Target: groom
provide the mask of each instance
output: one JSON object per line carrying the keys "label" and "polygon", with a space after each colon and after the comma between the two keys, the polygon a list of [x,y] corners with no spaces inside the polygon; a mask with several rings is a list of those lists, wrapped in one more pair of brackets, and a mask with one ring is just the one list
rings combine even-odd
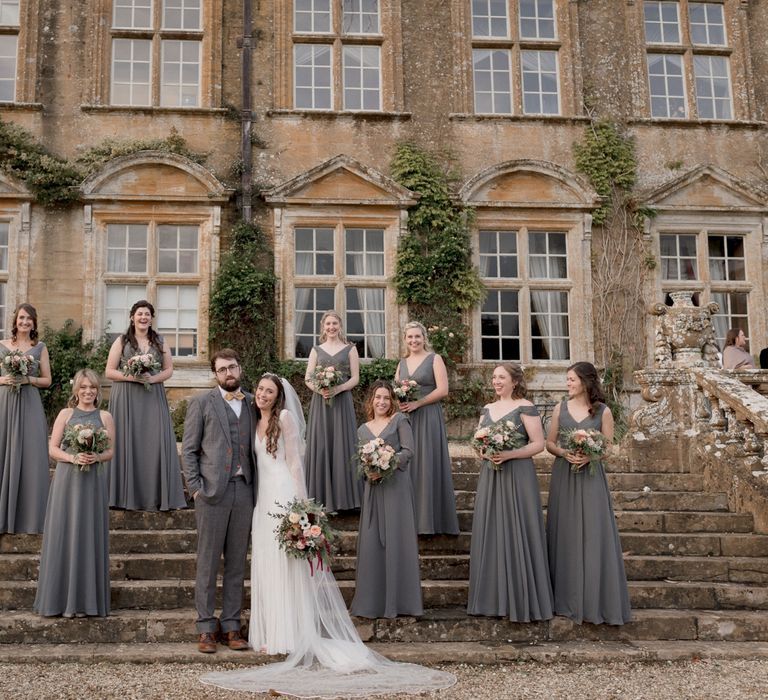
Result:
{"label": "groom", "polygon": [[[223,349],[212,355],[211,364],[218,386],[210,391],[193,397],[189,403],[185,420],[182,453],[183,468],[188,490],[193,499],[198,537],[195,592],[197,614],[198,650],[203,653],[216,652],[217,633],[220,628],[222,643],[234,650],[247,650],[248,644],[241,634],[241,613],[247,552],[257,483],[256,462],[253,446],[253,428],[252,395],[240,390],[241,369],[238,354],[232,349]],[[216,577],[222,555],[224,556],[223,599],[220,621],[215,617]]]}

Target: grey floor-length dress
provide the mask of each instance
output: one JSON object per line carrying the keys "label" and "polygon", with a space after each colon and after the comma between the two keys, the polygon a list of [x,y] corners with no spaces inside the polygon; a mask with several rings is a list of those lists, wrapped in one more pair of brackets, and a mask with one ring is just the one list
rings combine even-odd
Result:
{"label": "grey floor-length dress", "polygon": [[[306,433],[306,473],[308,496],[325,505],[328,511],[355,509],[361,507],[362,481],[358,476],[353,462],[356,446],[356,420],[351,391],[344,391],[334,397],[332,403],[327,403],[322,396],[315,392],[311,400]],[[347,345],[332,356],[319,346],[315,347],[318,366],[334,366],[342,375],[341,384],[350,379],[349,353],[353,346]]]}
{"label": "grey floor-length dress", "polygon": [[400,615],[423,615],[423,609],[414,503],[411,481],[407,473],[413,449],[413,439],[409,420],[404,414],[396,413],[378,437],[364,424],[358,429],[358,437],[361,443],[380,437],[400,455],[396,472],[383,483],[365,483],[358,538],[355,595],[350,608],[350,614],[368,618],[393,617]]}
{"label": "grey floor-length dress", "polygon": [[[418,534],[459,534],[459,529],[446,428],[441,404],[437,402],[423,406],[409,414],[414,437],[414,456],[411,462],[410,473],[416,501]],[[419,394],[422,398],[436,389],[436,383],[433,366],[434,353],[430,353],[411,375],[408,369],[406,359],[401,359],[399,366],[399,379],[413,379],[420,387]]]}
{"label": "grey floor-length dress", "polygon": [[[46,513],[38,586],[34,609],[39,614],[45,616],[63,615],[69,617],[78,615],[107,616],[110,610],[109,564],[109,515],[107,495],[107,477],[109,463],[92,465],[88,471],[81,471],[79,466],[58,461]],[[76,407],[67,424],[80,423],[103,427],[99,410],[85,412]]]}
{"label": "grey floor-length dress", "polygon": [[[550,619],[553,615],[553,604],[547,553],[545,530],[538,483],[533,460],[526,458],[503,461],[499,470],[494,469],[489,461],[483,461],[478,483],[472,527],[468,614],[507,617],[512,621],[525,622]],[[536,406],[519,406],[498,420],[511,420],[519,426],[518,431],[528,437],[520,415],[539,416]],[[486,406],[480,424],[486,426],[494,423]]]}
{"label": "grey floor-length dress", "polygon": [[[150,384],[148,391],[141,383],[117,381],[113,383],[110,395],[109,410],[114,420],[116,433],[113,460],[109,475],[109,507],[142,511],[164,511],[186,507],[176,441],[163,383]],[[137,353],[137,349],[125,344],[121,358],[121,364]],[[149,350],[161,364],[163,355],[152,345]]]}
{"label": "grey floor-length dress", "polygon": [[[24,384],[16,390],[10,386],[0,385],[0,533],[39,533],[43,531],[50,480],[47,443],[48,427],[39,391],[35,386]],[[39,342],[27,352],[39,362],[45,343]],[[0,363],[11,351],[0,343]],[[39,369],[32,372],[30,376],[39,376]]]}
{"label": "grey floor-length dress", "polygon": [[[565,616],[577,622],[603,623],[620,625],[630,621],[631,615],[626,577],[620,541],[612,506],[612,501],[603,465],[597,463],[594,474],[590,474],[588,466],[577,472],[572,472],[570,464],[560,456],[554,461],[550,486],[547,520],[547,533],[549,560],[553,586],[555,614]],[[583,421],[577,421],[568,413],[567,400],[560,405],[559,426],[561,430],[580,429],[600,429],[605,405],[600,404],[595,416],[588,415]]]}

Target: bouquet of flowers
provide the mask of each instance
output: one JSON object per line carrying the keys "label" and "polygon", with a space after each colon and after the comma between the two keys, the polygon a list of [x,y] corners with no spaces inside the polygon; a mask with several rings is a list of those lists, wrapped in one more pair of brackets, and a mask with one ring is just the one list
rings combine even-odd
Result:
{"label": "bouquet of flowers", "polygon": [[144,375],[155,373],[161,370],[162,366],[150,352],[145,354],[138,354],[131,357],[123,363],[122,372],[124,376],[130,376],[141,380],[144,386],[145,390],[150,391],[150,384]]}
{"label": "bouquet of flowers", "polygon": [[360,443],[357,450],[358,474],[367,479],[372,485],[381,483],[393,475],[399,462],[394,449],[380,438],[375,438],[369,441]]}
{"label": "bouquet of flowers", "polygon": [[271,516],[280,519],[275,531],[280,548],[290,557],[306,560],[309,564],[312,576],[314,574],[314,566],[323,571],[324,565],[330,567],[331,544],[337,536],[337,531],[330,526],[328,516],[322,504],[315,503],[313,499],[304,499],[294,498],[286,505],[275,503],[284,511],[279,513],[270,513]]}
{"label": "bouquet of flowers", "polygon": [[[478,453],[482,457],[489,460],[489,458],[504,451],[517,449],[526,443],[526,437],[518,431],[518,427],[512,420],[501,420],[490,425],[479,428],[475,433],[471,441],[471,445]],[[489,462],[493,469],[499,470],[502,466]]]}
{"label": "bouquet of flowers", "polygon": [[[597,430],[591,429],[572,429],[561,432],[565,449],[569,451],[581,454],[589,459],[589,474],[595,474],[595,465],[600,462],[607,448],[607,440],[604,434]],[[579,465],[571,465],[571,470],[575,472],[579,471],[584,467]]]}
{"label": "bouquet of flowers", "polygon": [[[342,383],[343,374],[332,365],[325,366],[317,365],[312,374],[311,381],[318,391],[324,389],[330,389]],[[333,396],[325,400],[327,405],[333,405]]]}
{"label": "bouquet of flowers", "polygon": [[393,382],[393,392],[398,400],[401,402],[409,402],[417,399],[419,393],[420,387],[418,383],[411,379],[402,379],[397,381]]}
{"label": "bouquet of flowers", "polygon": [[[19,350],[15,350],[8,353],[4,358],[2,362],[2,366],[5,374],[19,380],[30,375],[37,367],[38,363],[34,357]],[[18,393],[20,389],[20,383],[16,382],[10,387],[14,392]]]}
{"label": "bouquet of flowers", "polygon": [[[101,454],[108,450],[110,446],[109,436],[106,429],[89,423],[83,424],[69,424],[65,426],[62,444],[66,451],[74,455],[85,453]],[[80,471],[89,471],[91,467],[90,463],[79,465]]]}

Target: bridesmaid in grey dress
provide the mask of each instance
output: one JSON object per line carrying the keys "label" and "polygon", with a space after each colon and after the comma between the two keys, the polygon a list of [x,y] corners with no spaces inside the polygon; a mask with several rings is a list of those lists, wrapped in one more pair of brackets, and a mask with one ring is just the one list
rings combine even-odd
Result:
{"label": "bridesmaid in grey dress", "polygon": [[[356,347],[347,341],[344,335],[340,315],[334,311],[327,311],[322,317],[320,323],[320,343],[311,350],[304,382],[313,391],[307,426],[306,476],[308,496],[325,505],[328,511],[359,509],[361,503],[362,483],[355,470],[353,463],[356,440],[356,420],[351,391],[359,382],[359,357]],[[343,374],[341,383],[330,389],[321,389],[315,386],[312,380],[312,374],[317,366],[332,366]]]}
{"label": "bridesmaid in grey dress", "polygon": [[[37,593],[33,609],[42,616],[108,616],[110,609],[109,565],[108,544],[109,516],[107,492],[107,462],[111,459],[114,430],[112,418],[108,412],[99,410],[100,386],[98,375],[92,370],[84,368],[75,375],[69,406],[60,412],[53,426],[49,447],[50,455],[57,463],[46,514]],[[102,454],[68,452],[62,442],[66,424],[79,424],[107,429],[111,446]]]}
{"label": "bridesmaid in grey dress", "polygon": [[46,446],[48,426],[38,388],[47,388],[51,383],[51,372],[48,351],[44,343],[38,340],[37,312],[30,304],[22,303],[15,310],[11,338],[0,342],[0,364],[12,352],[19,351],[32,356],[37,362],[36,367],[27,377],[19,378],[8,375],[3,365],[0,380],[0,533],[42,533],[50,481],[48,456]]}
{"label": "bridesmaid in grey dress", "polygon": [[[115,459],[109,474],[109,507],[142,511],[164,511],[186,507],[176,442],[163,383],[173,375],[173,366],[170,348],[151,326],[155,312],[154,307],[147,300],[140,300],[131,307],[129,329],[115,340],[110,350],[105,371],[106,378],[113,382],[110,395],[109,408],[116,425]],[[121,369],[131,357],[138,354],[151,354],[161,367],[160,371],[145,375],[144,380],[124,375]]]}
{"label": "bridesmaid in grey dress", "polygon": [[409,471],[414,488],[416,503],[418,534],[459,534],[459,529],[446,428],[440,401],[448,395],[448,381],[446,367],[441,357],[430,350],[426,329],[419,322],[410,322],[405,325],[404,334],[407,353],[397,366],[395,380],[413,379],[420,387],[418,400],[401,403],[400,409],[410,416],[414,437],[414,454]]}
{"label": "bridesmaid in grey dress", "polygon": [[479,426],[488,426],[503,420],[512,421],[529,442],[519,448],[502,452],[483,461],[479,478],[472,526],[468,614],[504,617],[516,622],[550,619],[553,615],[553,601],[547,557],[546,538],[537,477],[532,457],[545,449],[542,424],[536,407],[525,399],[526,387],[522,370],[518,364],[506,363],[495,368],[492,383],[498,400],[484,407]]}
{"label": "bridesmaid in grey dress", "polygon": [[366,402],[366,413],[369,421],[358,428],[358,437],[361,444],[379,437],[394,449],[399,459],[395,473],[382,483],[366,480],[361,511],[357,551],[355,595],[350,610],[352,615],[369,618],[391,618],[401,615],[423,615],[418,546],[412,486],[407,471],[413,450],[413,438],[409,421],[405,415],[396,412],[396,399],[389,383],[379,380],[372,384]]}
{"label": "bridesmaid in grey dress", "polygon": [[[586,362],[578,362],[568,368],[566,381],[569,398],[555,407],[546,442],[547,450],[557,457],[553,465],[549,494],[547,533],[550,568],[553,586],[555,615],[567,616],[579,624],[584,621],[599,624],[621,625],[631,620],[630,605],[620,540],[613,511],[611,497],[603,465],[599,463],[592,475],[588,468],[588,459],[580,453],[567,451],[563,446],[562,431],[576,428],[599,430],[611,441],[614,427],[611,411],[605,404],[599,378],[593,364]],[[581,468],[574,472],[572,466]]]}

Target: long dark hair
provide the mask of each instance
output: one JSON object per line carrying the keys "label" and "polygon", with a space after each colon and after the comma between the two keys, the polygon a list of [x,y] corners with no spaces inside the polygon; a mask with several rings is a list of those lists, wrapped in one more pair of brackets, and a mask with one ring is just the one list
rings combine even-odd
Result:
{"label": "long dark hair", "polygon": [[[277,387],[277,394],[266,430],[266,448],[268,453],[275,457],[277,453],[277,447],[280,434],[280,428],[279,419],[281,411],[285,408],[286,399],[285,395],[285,391],[279,376],[272,373],[264,373],[259,381],[266,379],[270,380]],[[261,419],[261,412],[255,401],[255,388],[254,390],[254,401],[253,405],[257,421]]]}
{"label": "long dark hair", "polygon": [[365,413],[367,420],[372,420],[375,416],[373,405],[375,395],[378,389],[384,388],[387,389],[390,400],[390,408],[387,417],[390,417],[397,412],[397,400],[393,391],[393,388],[390,382],[383,380],[377,380],[371,384],[366,397],[364,407]]}
{"label": "long dark hair", "polygon": [[38,321],[36,309],[30,303],[21,303],[15,308],[11,334],[12,340],[15,344],[18,332],[17,323],[18,313],[23,310],[30,316],[33,322],[33,328],[29,334],[30,340],[33,346],[37,344],[38,334]]}
{"label": "long dark hair", "polygon": [[[123,347],[128,344],[138,351],[140,348],[136,339],[135,326],[133,317],[137,310],[141,308],[147,308],[150,312],[152,319],[155,317],[155,310],[153,305],[147,300],[139,300],[132,305],[129,313],[130,321],[128,329],[122,336]],[[161,355],[164,349],[160,337],[150,324],[148,331],[148,337],[150,345],[155,347]]]}
{"label": "long dark hair", "polygon": [[595,416],[600,404],[605,402],[605,396],[602,387],[601,382],[596,369],[592,363],[584,361],[580,361],[575,363],[568,367],[568,371],[572,371],[578,376],[582,383],[590,404],[589,413],[591,416]]}

